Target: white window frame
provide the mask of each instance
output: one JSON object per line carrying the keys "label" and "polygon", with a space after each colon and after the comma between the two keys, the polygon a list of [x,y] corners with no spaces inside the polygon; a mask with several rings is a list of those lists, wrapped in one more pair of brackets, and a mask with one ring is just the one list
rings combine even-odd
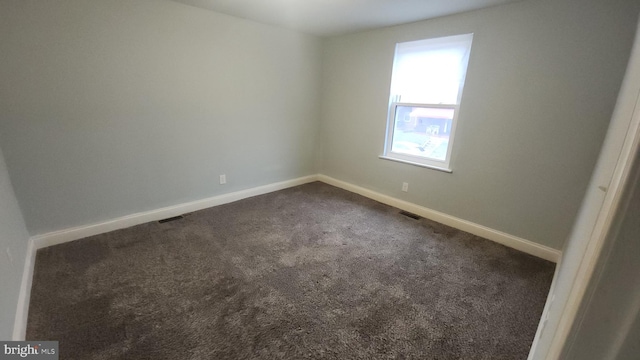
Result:
{"label": "white window frame", "polygon": [[[414,103],[408,103],[399,101],[399,99],[394,98],[394,94],[390,94],[389,110],[387,120],[387,129],[385,139],[384,154],[379,158],[396,161],[447,172],[452,172],[450,164],[455,135],[458,122],[458,117],[467,70],[471,47],[470,43],[465,66],[464,73],[459,85],[458,97],[455,104]],[[430,108],[435,108],[452,109],[454,112],[445,159],[441,160],[392,151],[392,146],[396,117],[396,111],[399,106]],[[473,33],[450,36],[441,38],[427,39],[428,40],[441,41],[450,38],[469,37],[471,43],[473,39]],[[394,67],[396,54],[394,51]]]}

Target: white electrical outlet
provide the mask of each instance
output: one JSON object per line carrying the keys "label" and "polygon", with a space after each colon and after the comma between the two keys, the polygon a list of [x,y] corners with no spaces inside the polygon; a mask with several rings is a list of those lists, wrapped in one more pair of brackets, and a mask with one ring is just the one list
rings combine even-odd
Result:
{"label": "white electrical outlet", "polygon": [[219,178],[220,184],[226,184],[226,176],[225,174],[221,174]]}
{"label": "white electrical outlet", "polygon": [[409,185],[407,182],[403,182],[402,187],[402,191],[404,192],[408,192],[408,185]]}

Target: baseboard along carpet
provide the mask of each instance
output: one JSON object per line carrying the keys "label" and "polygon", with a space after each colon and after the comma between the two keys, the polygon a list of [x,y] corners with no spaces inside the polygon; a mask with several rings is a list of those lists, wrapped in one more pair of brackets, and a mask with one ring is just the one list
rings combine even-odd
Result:
{"label": "baseboard along carpet", "polygon": [[316,182],[188,214],[181,219],[161,223],[153,222],[42,249],[37,251],[27,330],[27,340],[59,340],[61,359],[501,359],[526,359],[553,276],[554,264],[455,229],[424,219],[415,219],[401,214],[397,209],[322,183]]}

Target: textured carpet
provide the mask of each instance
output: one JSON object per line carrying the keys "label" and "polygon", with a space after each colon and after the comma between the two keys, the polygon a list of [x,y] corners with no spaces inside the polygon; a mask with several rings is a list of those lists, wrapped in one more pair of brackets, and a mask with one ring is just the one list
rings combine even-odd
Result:
{"label": "textured carpet", "polygon": [[322,183],[312,183],[185,215],[184,219],[163,223],[149,223],[39,250],[37,255],[29,313],[27,338],[33,340],[59,340],[61,359],[461,359],[526,359],[548,291],[555,265],[475,236],[424,219],[415,220],[399,214],[399,210]]}

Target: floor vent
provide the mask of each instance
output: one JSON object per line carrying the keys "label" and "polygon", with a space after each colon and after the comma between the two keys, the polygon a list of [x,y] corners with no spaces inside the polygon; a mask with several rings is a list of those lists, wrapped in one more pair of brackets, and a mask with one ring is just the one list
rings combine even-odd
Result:
{"label": "floor vent", "polygon": [[413,219],[418,220],[422,218],[419,215],[415,214],[405,211],[400,211],[400,214]]}
{"label": "floor vent", "polygon": [[157,221],[160,223],[164,223],[173,221],[183,219],[183,216],[174,216],[176,217],[172,217],[164,219]]}

